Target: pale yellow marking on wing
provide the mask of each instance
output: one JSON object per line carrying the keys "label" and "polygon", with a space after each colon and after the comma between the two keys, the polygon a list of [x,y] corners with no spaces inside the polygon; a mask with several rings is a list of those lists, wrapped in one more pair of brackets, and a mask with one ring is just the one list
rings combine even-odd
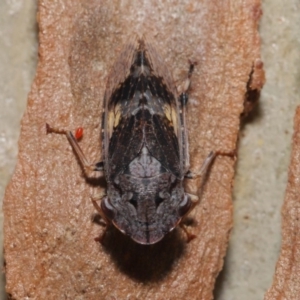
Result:
{"label": "pale yellow marking on wing", "polygon": [[177,113],[176,109],[169,105],[165,105],[164,107],[164,111],[165,115],[167,118],[171,123],[174,128],[174,130],[177,137],[178,135],[178,122],[179,122]]}
{"label": "pale yellow marking on wing", "polygon": [[119,109],[118,110],[118,106],[117,108],[114,115],[114,121],[113,126],[116,127],[119,125],[121,117],[121,113]]}
{"label": "pale yellow marking on wing", "polygon": [[179,123],[177,111],[173,108],[171,109],[172,115],[172,119],[175,132],[175,133],[178,138],[178,125]]}
{"label": "pale yellow marking on wing", "polygon": [[114,129],[116,127],[119,125],[121,117],[120,105],[119,104],[115,106],[114,110],[110,110],[108,113],[108,118],[107,120],[108,126],[107,130],[108,129],[109,138],[111,137]]}

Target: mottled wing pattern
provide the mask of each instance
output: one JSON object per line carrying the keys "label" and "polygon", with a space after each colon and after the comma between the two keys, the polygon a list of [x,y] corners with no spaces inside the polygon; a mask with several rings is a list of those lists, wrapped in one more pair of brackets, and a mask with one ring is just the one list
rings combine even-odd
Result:
{"label": "mottled wing pattern", "polygon": [[[103,111],[102,124],[102,154],[107,180],[111,172],[110,167],[108,156],[110,140],[115,127],[120,123],[121,111],[119,106],[114,107],[112,110],[110,109],[112,101],[111,101],[114,92],[116,98],[118,97],[123,98],[122,93],[122,86],[125,83],[126,79],[130,74],[130,68],[133,62],[136,49],[138,45],[138,42],[136,38],[129,40],[129,42],[124,46],[123,50],[114,64],[108,77],[104,99]],[[114,141],[114,145],[116,145],[116,141]],[[116,91],[121,94],[116,94]],[[119,131],[121,128],[119,126]]]}
{"label": "mottled wing pattern", "polygon": [[106,173],[108,181],[113,180],[113,176],[125,172],[128,165],[140,152],[143,146],[147,147],[151,155],[157,159],[165,169],[173,173],[176,177],[180,178],[184,176],[181,143],[182,145],[182,134],[179,116],[179,108],[177,100],[177,91],[167,68],[151,43],[144,38],[130,41],[127,45],[114,66],[107,87],[105,95],[105,109],[103,121],[104,137],[104,157]]}

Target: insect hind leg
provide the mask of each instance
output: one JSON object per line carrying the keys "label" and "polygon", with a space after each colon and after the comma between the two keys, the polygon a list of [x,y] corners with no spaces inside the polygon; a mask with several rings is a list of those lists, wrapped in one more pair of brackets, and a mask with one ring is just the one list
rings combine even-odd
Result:
{"label": "insect hind leg", "polygon": [[192,179],[196,178],[201,177],[205,174],[211,165],[216,156],[216,153],[212,151],[213,152],[210,152],[208,156],[207,156],[202,164],[201,168],[197,171],[194,172],[190,170],[186,173],[185,178]]}
{"label": "insect hind leg", "polygon": [[102,201],[103,198],[106,197],[106,193],[104,192],[100,192],[100,193],[93,196],[91,196],[91,200],[93,204],[94,207],[97,211],[101,217],[105,222],[106,224],[110,223],[108,219],[103,211],[101,207],[97,202],[100,201]]}
{"label": "insect hind leg", "polygon": [[51,133],[62,134],[66,136],[69,142],[78,158],[86,173],[93,171],[103,172],[103,162],[91,163],[89,163],[84,154],[76,139],[71,131],[66,130],[53,127],[51,127],[47,122],[46,125],[46,132],[47,134]]}
{"label": "insect hind leg", "polygon": [[214,160],[217,156],[224,156],[235,157],[236,155],[236,150],[228,152],[218,151],[211,151],[202,164],[201,169],[200,167],[199,171],[194,171],[188,170],[186,174],[185,173],[185,178],[189,179],[193,179],[201,177],[206,174],[208,170],[212,164]]}

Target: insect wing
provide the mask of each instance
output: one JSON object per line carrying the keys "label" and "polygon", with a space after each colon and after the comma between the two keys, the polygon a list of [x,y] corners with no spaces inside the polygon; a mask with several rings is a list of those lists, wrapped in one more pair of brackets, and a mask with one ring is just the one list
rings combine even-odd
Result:
{"label": "insect wing", "polygon": [[110,220],[119,230],[128,235],[137,242],[143,244],[151,244],[159,241],[179,223],[184,213],[182,208],[190,205],[185,196],[182,182],[185,174],[186,161],[184,120],[181,107],[178,101],[177,91],[170,74],[162,59],[148,40],[135,38],[128,43],[113,67],[108,79],[104,100],[103,129],[103,154],[104,168],[107,181],[107,196],[102,203],[102,209]]}
{"label": "insect wing", "polygon": [[154,48],[146,39],[133,39],[126,46],[114,65],[108,80],[105,96],[103,124],[104,131],[103,142],[104,161],[108,180],[112,180],[113,174],[123,172],[131,161],[139,154],[144,143],[149,151],[162,165],[166,169],[179,178],[183,178],[183,159],[181,122],[179,116],[179,107],[177,101],[177,92],[171,76],[163,61]]}

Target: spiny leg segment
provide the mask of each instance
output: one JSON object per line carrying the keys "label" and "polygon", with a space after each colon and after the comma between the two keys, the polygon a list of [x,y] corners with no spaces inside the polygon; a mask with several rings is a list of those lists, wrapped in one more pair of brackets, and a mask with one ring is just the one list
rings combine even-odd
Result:
{"label": "spiny leg segment", "polygon": [[84,154],[72,132],[67,130],[61,129],[55,127],[51,127],[47,122],[46,124],[46,130],[47,134],[52,133],[61,134],[66,136],[78,158],[85,171],[85,172],[89,172],[94,171],[103,172],[103,162],[91,163],[89,163]]}
{"label": "spiny leg segment", "polygon": [[[52,133],[65,135],[67,138],[78,158],[80,162],[84,169],[85,173],[96,171],[103,173],[103,162],[89,163],[84,154],[77,141],[77,140],[71,131],[69,131],[50,126],[47,122],[46,125],[46,134]],[[105,191],[100,193],[95,195],[96,196],[91,196],[91,200],[95,208],[99,214],[106,224],[106,227],[110,223],[109,221],[96,201],[102,200],[106,195]],[[105,229],[104,233],[95,239],[97,241],[102,241],[106,231]],[[81,138],[82,136],[82,131],[81,127],[79,131],[80,132],[76,131],[76,137]]]}

